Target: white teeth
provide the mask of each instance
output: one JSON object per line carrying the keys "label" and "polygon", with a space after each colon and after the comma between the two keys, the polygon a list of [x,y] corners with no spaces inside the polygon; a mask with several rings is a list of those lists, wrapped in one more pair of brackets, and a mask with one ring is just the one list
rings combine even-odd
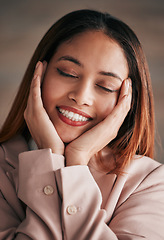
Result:
{"label": "white teeth", "polygon": [[61,108],[58,108],[60,113],[62,113],[64,116],[73,121],[82,121],[82,122],[87,121],[90,119],[76,113],[70,112],[72,111],[65,110]]}
{"label": "white teeth", "polygon": [[79,121],[81,121],[83,117],[83,116],[80,115],[79,117]]}

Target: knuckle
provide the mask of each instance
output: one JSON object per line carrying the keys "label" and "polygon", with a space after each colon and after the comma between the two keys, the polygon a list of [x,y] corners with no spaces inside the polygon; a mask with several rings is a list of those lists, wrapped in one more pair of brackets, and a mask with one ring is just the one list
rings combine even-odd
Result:
{"label": "knuckle", "polygon": [[38,96],[38,93],[35,91],[33,91],[32,96],[33,100],[37,100]]}
{"label": "knuckle", "polygon": [[117,134],[117,131],[114,131],[112,135],[112,139],[116,138]]}
{"label": "knuckle", "polygon": [[126,95],[123,97],[124,103],[123,104],[123,108],[125,111],[129,111],[131,106],[131,101],[129,99],[128,95]]}
{"label": "knuckle", "polygon": [[26,120],[27,116],[27,107],[24,112],[24,117]]}
{"label": "knuckle", "polygon": [[[37,86],[37,82],[35,81],[33,81],[32,85],[32,89],[35,89]],[[36,79],[35,77],[34,80]]]}

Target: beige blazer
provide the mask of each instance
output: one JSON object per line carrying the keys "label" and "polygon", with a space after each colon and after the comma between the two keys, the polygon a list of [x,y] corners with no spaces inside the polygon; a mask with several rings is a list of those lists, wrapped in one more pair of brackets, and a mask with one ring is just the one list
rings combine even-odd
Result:
{"label": "beige blazer", "polygon": [[77,166],[65,167],[63,156],[54,154],[48,149],[29,151],[26,141],[20,136],[17,137],[1,145],[0,152],[0,239],[10,240],[11,239],[24,240],[28,239],[43,240],[63,239],[70,240],[138,240],[142,239],[155,240],[164,240],[164,166],[153,160],[147,157],[135,157],[132,161],[131,165],[126,169],[126,174],[119,176],[112,174],[105,174],[87,166]]}

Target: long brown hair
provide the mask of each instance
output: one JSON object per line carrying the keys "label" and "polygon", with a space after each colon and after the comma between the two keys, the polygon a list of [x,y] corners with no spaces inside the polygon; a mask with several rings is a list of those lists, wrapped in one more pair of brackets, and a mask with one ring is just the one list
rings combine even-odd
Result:
{"label": "long brown hair", "polygon": [[71,38],[75,35],[90,30],[101,31],[110,38],[117,42],[124,51],[129,67],[129,76],[132,81],[132,107],[120,129],[117,136],[113,141],[108,144],[119,157],[116,164],[115,172],[122,170],[126,164],[130,161],[134,154],[147,155],[145,156],[153,157],[154,149],[154,109],[153,96],[150,76],[147,63],[140,43],[134,32],[124,23],[109,14],[91,10],[80,10],[69,13],[57,21],[48,31],[42,39],[35,51],[26,71],[19,89],[10,111],[0,133],[0,142],[6,141],[17,134],[23,134],[27,137],[31,137],[24,119],[24,111],[26,107],[31,82],[35,66],[38,61],[45,61],[49,62],[57,48],[61,43]]}

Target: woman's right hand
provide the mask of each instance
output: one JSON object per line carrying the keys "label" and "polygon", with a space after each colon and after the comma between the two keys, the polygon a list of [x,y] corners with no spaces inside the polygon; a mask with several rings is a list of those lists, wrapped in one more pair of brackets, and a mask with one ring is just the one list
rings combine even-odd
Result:
{"label": "woman's right hand", "polygon": [[64,144],[57,133],[57,132],[46,111],[43,106],[43,103],[41,97],[41,87],[40,89],[42,79],[43,79],[45,71],[46,71],[47,63],[45,62],[38,62],[35,69],[34,76],[31,83],[30,91],[26,109],[25,108],[24,117],[32,137],[36,143],[39,149],[50,148],[51,148],[53,153],[64,155]]}
{"label": "woman's right hand", "polygon": [[91,158],[109,144],[117,135],[119,130],[129,111],[131,107],[132,92],[131,79],[128,78],[123,81],[121,86],[120,93],[117,104],[116,105],[107,117],[96,125],[87,131],[67,145],[65,150],[66,164],[67,166],[76,165],[87,165]]}

